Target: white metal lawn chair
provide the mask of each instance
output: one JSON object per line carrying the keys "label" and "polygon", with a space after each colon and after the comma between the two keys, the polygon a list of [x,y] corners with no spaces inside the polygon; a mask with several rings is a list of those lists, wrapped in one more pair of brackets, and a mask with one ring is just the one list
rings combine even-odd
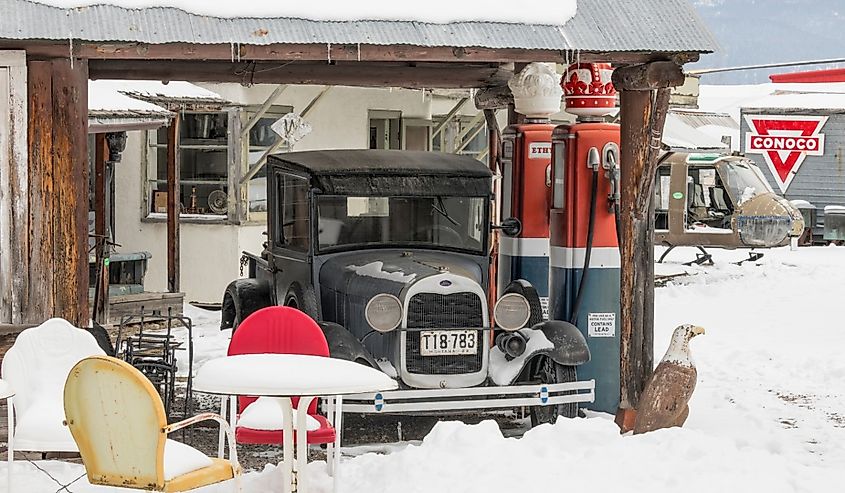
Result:
{"label": "white metal lawn chair", "polygon": [[11,479],[14,452],[77,452],[78,448],[68,428],[64,426],[63,391],[65,381],[72,367],[81,360],[89,356],[105,354],[89,332],[75,327],[64,319],[53,318],[38,326],[22,331],[4,356],[0,374],[16,391],[10,413],[8,471]]}

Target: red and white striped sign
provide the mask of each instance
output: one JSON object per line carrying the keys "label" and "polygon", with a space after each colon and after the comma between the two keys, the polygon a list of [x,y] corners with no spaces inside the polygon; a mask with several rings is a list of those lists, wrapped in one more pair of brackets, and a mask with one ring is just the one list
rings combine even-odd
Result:
{"label": "red and white striped sign", "polygon": [[807,155],[820,156],[824,154],[825,135],[820,132],[827,120],[828,116],[762,115],[745,115],[745,120],[752,131],[746,132],[745,150],[746,154],[762,154],[782,193],[785,193]]}

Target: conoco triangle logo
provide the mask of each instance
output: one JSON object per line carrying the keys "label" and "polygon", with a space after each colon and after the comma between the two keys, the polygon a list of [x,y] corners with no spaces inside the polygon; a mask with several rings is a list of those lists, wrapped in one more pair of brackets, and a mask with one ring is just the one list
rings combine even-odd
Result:
{"label": "conoco triangle logo", "polygon": [[824,154],[825,135],[820,132],[827,120],[828,116],[758,115],[745,115],[746,122],[752,131],[746,133],[745,145],[745,154],[762,154],[782,193],[786,192],[802,163],[808,155],[819,156]]}

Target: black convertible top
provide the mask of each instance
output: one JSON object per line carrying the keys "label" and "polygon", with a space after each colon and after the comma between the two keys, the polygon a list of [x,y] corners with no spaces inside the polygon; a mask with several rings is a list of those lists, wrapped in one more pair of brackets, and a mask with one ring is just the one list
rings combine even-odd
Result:
{"label": "black convertible top", "polygon": [[471,157],[445,153],[416,151],[380,150],[329,150],[283,153],[269,157],[268,165],[274,169],[308,175],[312,188],[324,194],[373,196],[435,196],[444,195],[467,196],[490,196],[492,192],[492,174],[486,165]]}
{"label": "black convertible top", "polygon": [[342,150],[323,150],[283,153],[270,156],[271,162],[281,164],[286,168],[300,169],[316,176],[360,174],[412,175],[444,175],[470,177],[492,177],[489,167],[472,157],[446,153],[418,151],[344,149]]}

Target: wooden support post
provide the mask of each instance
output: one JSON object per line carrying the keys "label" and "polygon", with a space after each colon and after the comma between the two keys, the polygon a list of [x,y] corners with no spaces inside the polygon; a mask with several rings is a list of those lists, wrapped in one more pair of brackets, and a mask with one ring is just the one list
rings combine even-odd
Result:
{"label": "wooden support post", "polygon": [[88,264],[88,201],[89,181],[87,143],[88,106],[87,98],[88,69],[86,60],[57,59],[52,61],[52,134],[53,209],[52,213],[54,250],[52,260],[54,275],[55,302],[54,315],[63,317],[78,327],[87,326],[89,321],[88,298],[89,273]]}
{"label": "wooden support post", "polygon": [[[486,122],[488,137],[488,165],[494,176],[499,172],[499,154],[501,142],[501,133],[496,116],[496,111],[492,109],[484,109],[483,112]],[[494,231],[491,237],[490,259],[488,289],[488,305],[491,311],[490,315],[492,318],[492,310],[498,297],[497,288],[499,240],[498,231]],[[492,206],[492,221],[497,224],[501,220],[500,207],[500,198],[501,194],[496,192],[500,189],[500,180],[494,180],[493,188],[494,186],[493,194],[494,198]]]}
{"label": "wooden support post", "polygon": [[613,77],[614,85],[621,93],[621,234],[620,243],[621,265],[621,402],[616,421],[625,432],[632,425],[638,400],[653,369],[654,276],[653,217],[653,189],[669,98],[669,86],[683,83],[683,75],[680,66],[669,62],[656,62],[650,66],[636,66],[617,69]]}
{"label": "wooden support post", "polygon": [[107,322],[108,266],[105,262],[105,253],[107,249],[107,209],[106,205],[108,192],[106,174],[106,162],[110,153],[106,140],[106,134],[99,133],[95,135],[94,182],[95,243],[95,257],[97,264],[94,269],[97,273],[95,284],[95,290],[93,312],[93,320],[104,326]]}
{"label": "wooden support post", "polygon": [[179,129],[182,117],[177,113],[172,120],[168,129],[167,156],[167,261],[168,291],[175,293],[180,291],[180,229],[179,218],[181,210],[180,185],[180,164],[178,143],[179,137]]}
{"label": "wooden support post", "polygon": [[28,269],[29,285],[28,297],[30,301],[26,311],[25,322],[41,322],[53,316],[55,307],[53,257],[54,250],[53,211],[55,206],[54,193],[54,175],[52,161],[53,144],[52,81],[52,63],[48,61],[29,61],[28,66],[28,112],[29,180],[29,240],[30,244]]}

